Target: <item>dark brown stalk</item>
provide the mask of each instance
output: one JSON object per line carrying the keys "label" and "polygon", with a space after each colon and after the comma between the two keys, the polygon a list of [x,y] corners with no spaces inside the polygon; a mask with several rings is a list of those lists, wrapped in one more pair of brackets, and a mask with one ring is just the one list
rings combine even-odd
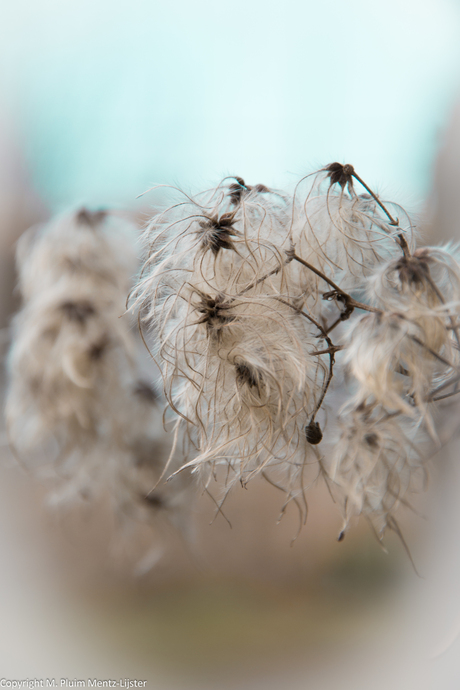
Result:
{"label": "dark brown stalk", "polygon": [[[366,190],[383,211],[388,218],[392,226],[399,228],[399,220],[394,218],[378,197],[373,191],[356,172],[353,165],[349,164],[342,165],[336,161],[322,170],[327,172],[330,179],[330,185],[339,184],[343,190],[346,186],[351,193],[353,193],[353,178],[357,180]],[[401,231],[398,235],[398,242],[405,256],[409,257],[410,253],[406,238]]]}
{"label": "dark brown stalk", "polygon": [[[296,254],[294,248],[286,251],[287,256],[299,262],[314,273],[321,278],[331,286],[333,290],[323,295],[323,299],[332,299],[336,294],[345,305],[348,313],[346,317],[347,318],[351,315],[352,311],[356,308],[366,311],[377,313],[382,313],[382,311],[369,305],[359,302],[355,300],[322,272],[314,266],[300,257]],[[340,320],[344,320],[343,316]]]}
{"label": "dark brown stalk", "polygon": [[[373,191],[355,171],[352,165],[352,170],[351,175],[363,186],[386,215],[390,221],[390,225],[399,228],[399,219],[394,219],[388,210],[378,197]],[[401,248],[405,256],[409,258],[410,253],[406,238],[402,232],[397,236]]]}
{"label": "dark brown stalk", "polygon": [[324,384],[320,398],[316,405],[306,429],[307,440],[313,439],[310,441],[314,446],[322,440],[322,433],[318,424],[315,420],[317,414],[321,408],[333,376],[333,369],[335,362],[335,352],[343,348],[339,346],[335,346],[332,342],[323,326],[309,314],[303,310],[296,307],[286,300],[276,296],[277,300],[290,307],[303,316],[316,326],[324,340],[326,340],[328,347],[324,352],[312,353],[311,354],[329,354],[329,370],[327,378]]}
{"label": "dark brown stalk", "polygon": [[256,286],[261,283],[269,277],[276,274],[286,265],[293,259],[289,258],[287,260],[269,272],[268,272],[258,279],[251,283],[239,293],[234,297],[238,297],[243,295]]}

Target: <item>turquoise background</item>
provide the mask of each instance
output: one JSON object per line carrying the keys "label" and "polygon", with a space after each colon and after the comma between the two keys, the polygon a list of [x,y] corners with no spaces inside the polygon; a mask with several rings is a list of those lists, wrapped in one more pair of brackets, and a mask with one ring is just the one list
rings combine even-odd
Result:
{"label": "turquoise background", "polygon": [[383,193],[415,208],[429,189],[432,163],[448,112],[458,93],[460,70],[460,5],[455,0],[358,0],[213,2],[206,0],[170,2],[86,0],[17,0],[2,9],[1,49],[3,106],[12,117],[35,185],[51,210],[77,203],[131,206],[153,201],[149,195],[136,203],[135,196],[157,183],[174,183],[191,190],[207,187],[228,173],[241,175],[249,182],[280,186],[292,184],[300,175],[333,160],[353,163],[362,176]]}

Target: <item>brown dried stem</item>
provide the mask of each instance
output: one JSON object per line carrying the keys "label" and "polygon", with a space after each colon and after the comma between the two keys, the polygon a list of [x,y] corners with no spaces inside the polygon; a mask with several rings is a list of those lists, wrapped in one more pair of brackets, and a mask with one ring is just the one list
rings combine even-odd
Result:
{"label": "brown dried stem", "polygon": [[[334,345],[322,325],[309,314],[302,309],[298,308],[283,298],[277,297],[275,298],[290,307],[306,318],[317,327],[323,339],[327,342],[328,346],[327,350],[311,353],[312,355],[329,354],[329,370],[327,378],[324,383],[320,398],[316,405],[306,429],[307,430],[315,425],[315,418],[323,403],[333,376],[333,369],[335,362],[335,352],[342,349],[342,347]],[[318,426],[318,431],[321,441],[322,435]],[[316,443],[320,441],[315,441]]]}
{"label": "brown dried stem", "polygon": [[[351,174],[366,190],[380,207],[389,219],[392,226],[399,228],[399,220],[392,217],[392,216],[388,210],[378,197],[373,191],[355,171],[351,165],[352,170]],[[402,232],[397,235],[397,237],[402,250],[405,256],[408,257],[410,256],[410,252],[407,241]]]}

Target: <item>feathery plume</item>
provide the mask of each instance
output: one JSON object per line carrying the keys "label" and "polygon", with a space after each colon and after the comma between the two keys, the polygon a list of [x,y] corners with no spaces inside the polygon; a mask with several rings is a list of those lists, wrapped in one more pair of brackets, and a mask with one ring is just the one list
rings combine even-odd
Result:
{"label": "feathery plume", "polygon": [[[170,512],[174,521],[183,508],[173,509],[177,502],[170,487],[154,489],[160,480],[171,449],[170,436],[163,431],[158,396],[148,383],[138,380],[139,356],[138,347],[129,318],[121,318],[137,261],[135,228],[115,218],[108,212],[82,210],[61,216],[46,226],[29,231],[20,241],[18,249],[19,286],[23,297],[23,307],[14,320],[14,336],[8,360],[10,382],[6,407],[7,424],[12,445],[19,457],[38,456],[40,449],[50,458],[57,489],[54,500],[60,502],[78,497],[89,498],[108,493],[116,507],[124,513],[145,514],[161,507]],[[176,483],[177,497],[188,487],[185,476]],[[171,462],[178,464],[177,453]]]}
{"label": "feathery plume", "polygon": [[[219,465],[227,466],[227,484],[246,483],[258,473],[284,489],[293,500],[303,495],[303,471],[307,463],[315,462],[332,489],[342,492],[346,525],[351,514],[364,513],[376,523],[379,534],[387,526],[395,526],[393,513],[424,464],[411,436],[424,425],[432,437],[436,437],[431,408],[437,394],[456,384],[459,345],[457,319],[460,268],[455,247],[415,249],[414,224],[401,207],[382,201],[350,165],[334,163],[300,181],[291,195],[260,185],[250,186],[240,177],[226,179],[214,189],[195,196],[181,195],[154,217],[144,233],[144,265],[132,298],[133,308],[138,310],[141,327],[155,334],[148,342],[162,372],[166,398],[178,426],[185,429],[192,457],[184,466],[200,472],[207,486]],[[352,395],[339,417],[345,431],[330,458],[321,453],[325,431],[316,417],[333,396],[335,359],[352,381]],[[342,322],[341,344],[333,343],[331,332]]]}

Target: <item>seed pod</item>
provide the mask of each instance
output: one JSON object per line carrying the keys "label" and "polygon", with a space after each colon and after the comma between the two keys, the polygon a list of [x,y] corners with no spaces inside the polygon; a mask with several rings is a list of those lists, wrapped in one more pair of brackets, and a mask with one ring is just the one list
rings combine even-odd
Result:
{"label": "seed pod", "polygon": [[319,422],[311,421],[305,428],[306,438],[308,442],[312,445],[317,445],[322,441],[323,435]]}

